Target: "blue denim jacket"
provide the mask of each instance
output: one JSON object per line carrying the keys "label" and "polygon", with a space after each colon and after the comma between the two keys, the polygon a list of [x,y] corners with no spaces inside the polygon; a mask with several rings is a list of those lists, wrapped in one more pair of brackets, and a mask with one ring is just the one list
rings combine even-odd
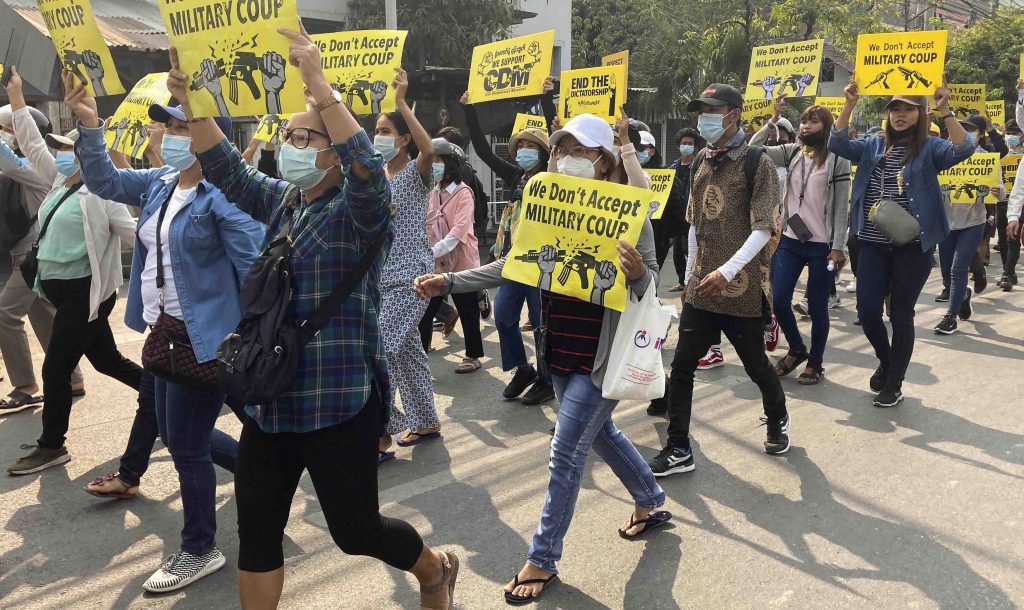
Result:
{"label": "blue denim jacket", "polygon": [[[239,296],[240,288],[259,253],[259,244],[265,232],[264,227],[230,203],[216,187],[204,180],[199,183],[193,196],[171,220],[169,229],[171,262],[178,296],[189,337],[199,363],[214,360],[219,343],[237,326],[242,314]],[[155,214],[169,197],[178,181],[178,171],[168,166],[146,170],[116,169],[107,154],[102,127],[92,129],[79,126],[80,139],[76,146],[83,181],[92,193],[104,198],[140,208],[139,227]],[[147,325],[144,320],[141,290],[141,275],[148,252],[136,237],[125,317],[126,325],[139,332],[145,332]]]}
{"label": "blue denim jacket", "polygon": [[[966,141],[957,147],[947,140],[932,136],[924,144],[920,153],[903,168],[904,187],[911,208],[921,227],[920,239],[922,251],[928,251],[946,237],[950,230],[943,199],[936,174],[958,164],[971,156],[975,148]],[[863,228],[865,198],[871,177],[886,148],[885,138],[878,136],[869,136],[862,140],[850,140],[845,128],[841,130],[833,130],[827,146],[831,152],[851,161],[857,168],[851,194],[850,231],[856,233]]]}

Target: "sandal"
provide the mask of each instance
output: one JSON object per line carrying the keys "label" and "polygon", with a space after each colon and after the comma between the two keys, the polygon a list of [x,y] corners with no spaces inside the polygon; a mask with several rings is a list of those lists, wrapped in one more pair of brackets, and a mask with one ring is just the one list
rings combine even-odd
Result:
{"label": "sandal", "polygon": [[440,431],[436,431],[427,433],[420,433],[412,431],[409,431],[406,435],[396,441],[396,444],[401,447],[406,447],[413,446],[434,438],[438,438],[441,436]]}
{"label": "sandal", "polygon": [[78,389],[73,389],[71,393],[72,398],[77,398],[86,396],[86,391],[83,387]]}
{"label": "sandal", "polygon": [[379,451],[378,466],[382,464],[395,458],[395,451]]}
{"label": "sandal", "polygon": [[[668,511],[661,510],[652,512],[646,518],[638,520],[634,520],[634,515],[630,516],[629,524],[626,528],[618,530],[619,535],[624,539],[631,540],[639,538],[651,530],[663,525],[671,520],[672,514]],[[640,532],[631,536],[626,533],[629,529],[642,524],[644,527]]]}
{"label": "sandal", "polygon": [[[446,610],[452,610],[454,607],[454,592],[459,569],[459,561],[457,556],[453,553],[447,552],[443,552],[442,564],[443,570],[443,575],[441,580],[436,584],[420,588],[421,594],[433,594],[442,590],[447,586],[449,598],[449,603]],[[421,604],[420,610],[443,610],[441,609],[434,609]]]}
{"label": "sandal", "polygon": [[[83,488],[87,493],[98,498],[123,500],[124,499],[133,499],[139,494],[139,485],[130,485],[119,479],[116,474],[111,473],[106,475],[96,478]],[[111,489],[111,484],[116,481],[120,485],[121,490]]]}
{"label": "sandal", "polygon": [[813,370],[804,369],[806,370],[798,376],[797,381],[798,384],[806,386],[816,385],[821,382],[825,372],[823,368],[820,367]]}
{"label": "sandal", "polygon": [[459,374],[464,374],[474,372],[481,368],[481,364],[478,358],[463,358],[462,363],[456,367],[455,372]]}
{"label": "sandal", "polygon": [[457,311],[453,311],[450,317],[446,320],[444,322],[441,333],[442,333],[442,337],[446,338],[453,332],[455,325],[459,319],[459,315]]}
{"label": "sandal", "polygon": [[[805,362],[809,359],[809,354],[805,352],[797,354],[790,352],[776,363],[775,371],[779,377],[785,377],[798,367],[801,364]],[[787,365],[787,360],[791,358],[795,359],[792,364]]]}
{"label": "sandal", "polygon": [[19,390],[12,390],[4,400],[0,401],[0,411],[13,411],[44,402],[44,397],[41,395],[34,396]]}
{"label": "sandal", "polygon": [[547,578],[531,579],[520,581],[517,574],[514,578],[513,585],[513,592],[516,587],[521,585],[542,584],[543,586],[537,594],[532,596],[519,596],[510,591],[505,591],[504,594],[506,603],[510,605],[523,605],[534,601],[540,598],[543,593],[557,580],[559,574],[553,574]]}

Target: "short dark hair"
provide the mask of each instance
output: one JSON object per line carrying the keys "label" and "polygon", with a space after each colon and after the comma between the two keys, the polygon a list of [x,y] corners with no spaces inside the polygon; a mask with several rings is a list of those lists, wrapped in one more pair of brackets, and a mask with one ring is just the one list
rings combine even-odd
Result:
{"label": "short dark hair", "polygon": [[677,144],[681,142],[682,139],[687,137],[692,138],[695,142],[699,139],[699,135],[697,131],[692,128],[688,127],[679,130],[676,134],[675,141]]}
{"label": "short dark hair", "polygon": [[1007,132],[1013,131],[1017,132],[1022,131],[1021,127],[1015,119],[1011,119],[1006,122],[1004,128],[1004,132],[1009,133]]}
{"label": "short dark hair", "polygon": [[456,145],[465,150],[465,138],[462,132],[457,127],[451,126],[447,126],[442,128],[437,132],[437,136],[443,138],[449,142]]}

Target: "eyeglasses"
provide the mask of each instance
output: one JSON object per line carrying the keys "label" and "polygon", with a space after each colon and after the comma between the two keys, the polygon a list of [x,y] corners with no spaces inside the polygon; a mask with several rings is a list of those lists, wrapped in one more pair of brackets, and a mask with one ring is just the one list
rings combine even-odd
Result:
{"label": "eyeglasses", "polygon": [[576,145],[571,147],[555,146],[553,150],[556,158],[568,156],[576,158],[581,158],[586,157],[588,153],[595,153],[599,154],[600,149],[587,147],[580,145]]}
{"label": "eyeglasses", "polygon": [[302,127],[291,129],[279,129],[277,133],[277,139],[278,143],[288,143],[297,149],[304,149],[308,147],[310,143],[310,134],[315,134],[324,138],[330,141],[330,136],[317,130]]}

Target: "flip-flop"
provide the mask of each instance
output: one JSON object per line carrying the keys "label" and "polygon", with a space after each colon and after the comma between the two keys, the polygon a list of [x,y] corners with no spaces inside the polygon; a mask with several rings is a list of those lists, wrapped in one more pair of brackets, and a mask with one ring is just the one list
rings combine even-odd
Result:
{"label": "flip-flop", "polygon": [[[95,497],[107,499],[116,499],[120,500],[137,498],[139,485],[131,486],[118,479],[125,487],[125,491],[119,492],[103,492],[91,490],[90,487],[102,484],[117,478],[115,474],[111,473],[101,477],[96,478],[83,488],[86,492]],[[133,489],[135,493],[131,493]]]}
{"label": "flip-flop", "polygon": [[[396,444],[401,447],[407,447],[416,445],[431,439],[441,437],[440,431],[430,432],[432,433],[422,434],[410,431],[407,435],[397,440]],[[411,437],[415,437],[410,441],[406,441],[405,439]]]}
{"label": "flip-flop", "polygon": [[71,395],[73,398],[82,397],[86,396],[86,390],[83,388],[79,389],[74,389],[72,390]]}
{"label": "flip-flop", "polygon": [[[619,535],[624,539],[633,540],[641,537],[649,531],[663,525],[671,520],[672,514],[668,511],[661,510],[650,513],[648,517],[640,520],[635,520],[631,514],[628,528],[618,530]],[[640,532],[631,536],[626,533],[627,530],[641,524],[645,527]]]}
{"label": "flip-flop", "polygon": [[379,465],[384,463],[395,458],[395,452],[391,451],[379,451],[378,464]]}
{"label": "flip-flop", "polygon": [[[794,353],[790,352],[776,363],[775,370],[776,374],[780,377],[784,377],[788,375],[794,370],[809,359],[809,355],[807,352],[799,353]],[[795,358],[794,362],[790,365],[785,364],[788,358]]]}
{"label": "flip-flop", "polygon": [[0,404],[0,411],[12,411],[34,405],[45,402],[43,395],[33,396],[19,390],[13,390],[8,395]]}
{"label": "flip-flop", "polygon": [[530,579],[523,581],[519,581],[518,574],[514,577],[513,590],[520,585],[542,584],[544,585],[538,593],[534,596],[520,596],[506,590],[504,593],[506,603],[510,605],[524,605],[536,601],[554,584],[559,575],[554,574],[547,578]]}

